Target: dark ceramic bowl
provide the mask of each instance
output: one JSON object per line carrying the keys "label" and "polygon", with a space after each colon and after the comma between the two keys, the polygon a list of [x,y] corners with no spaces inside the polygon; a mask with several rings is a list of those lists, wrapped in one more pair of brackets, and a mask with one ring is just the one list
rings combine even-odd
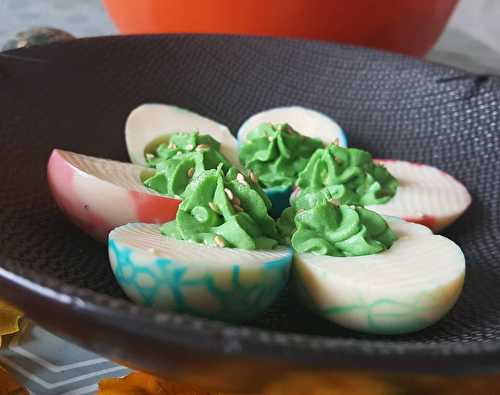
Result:
{"label": "dark ceramic bowl", "polygon": [[[36,322],[82,345],[135,368],[185,379],[222,389],[252,389],[290,373],[308,371],[321,376],[336,368],[362,368],[412,372],[463,373],[500,371],[500,81],[494,77],[470,75],[462,71],[377,51],[324,43],[272,39],[211,36],[138,36],[80,40],[0,54],[0,296],[20,307]],[[143,308],[128,301],[115,281],[108,262],[106,247],[85,236],[60,213],[48,192],[45,168],[50,151],[55,147],[108,158],[127,160],[123,134],[124,122],[131,109],[143,102],[165,102],[187,107],[229,125],[234,131],[249,114],[271,107],[297,104],[315,108],[336,118],[348,134],[351,145],[368,149],[378,157],[399,158],[438,166],[464,182],[475,201],[464,217],[445,232],[464,249],[467,261],[467,276],[464,292],[454,310],[438,324],[420,332],[403,336],[375,337],[347,331],[306,312],[287,291],[275,305],[257,321],[238,326]]]}

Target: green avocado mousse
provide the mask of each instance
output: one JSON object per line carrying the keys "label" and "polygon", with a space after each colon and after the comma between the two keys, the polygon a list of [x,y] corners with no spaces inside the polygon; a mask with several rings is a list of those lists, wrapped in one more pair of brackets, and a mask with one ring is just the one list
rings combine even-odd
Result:
{"label": "green avocado mousse", "polygon": [[309,253],[341,257],[358,256],[376,254],[386,250],[398,239],[382,216],[361,206],[340,205],[337,200],[330,200],[307,210],[301,209],[297,211],[292,208],[285,213],[280,222],[280,229],[285,229],[286,236],[291,237],[291,245],[297,253]]}
{"label": "green avocado mousse", "polygon": [[252,131],[248,135],[240,150],[240,159],[245,168],[249,169],[264,189],[272,201],[272,216],[279,216],[284,208],[288,206],[288,201],[291,190],[297,179],[298,174],[302,171],[315,151],[323,147],[322,142],[318,139],[307,137],[294,130],[288,123],[279,124],[263,123]]}
{"label": "green avocado mousse", "polygon": [[399,183],[389,172],[385,167],[374,163],[371,154],[366,151],[355,148],[345,148],[332,144],[327,147],[316,151],[298,177],[296,184],[298,188],[291,197],[291,205],[297,208],[308,208],[332,198],[338,200],[342,203],[366,206],[386,203],[393,198],[396,193]]}
{"label": "green avocado mousse", "polygon": [[233,166],[224,175],[224,165],[220,164],[216,169],[206,170],[188,185],[185,192],[186,197],[180,205],[175,221],[169,222],[161,227],[162,233],[167,236],[182,240],[186,240],[211,246],[220,247],[238,248],[248,250],[272,249],[278,245],[280,238],[275,221],[269,215],[270,201],[260,187]]}
{"label": "green avocado mousse", "polygon": [[146,158],[147,164],[155,169],[154,175],[149,177],[144,180],[144,185],[161,194],[181,198],[185,197],[185,191],[190,182],[205,170],[216,169],[221,163],[224,170],[228,170],[231,166],[230,162],[220,153],[220,144],[214,138],[209,135],[204,135],[197,132],[190,133],[177,133],[171,135],[168,143],[163,143],[157,146],[153,153],[146,154]]}

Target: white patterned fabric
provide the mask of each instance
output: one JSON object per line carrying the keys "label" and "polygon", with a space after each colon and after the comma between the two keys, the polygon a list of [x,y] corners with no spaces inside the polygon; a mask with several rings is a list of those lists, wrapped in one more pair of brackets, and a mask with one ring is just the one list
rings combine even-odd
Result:
{"label": "white patterned fabric", "polygon": [[101,378],[123,376],[128,373],[128,369],[115,364],[110,361],[60,338],[35,325],[29,325],[18,344],[11,345],[9,349],[0,351],[0,364],[10,371],[33,395],[77,395],[94,394],[97,389],[97,383]]}

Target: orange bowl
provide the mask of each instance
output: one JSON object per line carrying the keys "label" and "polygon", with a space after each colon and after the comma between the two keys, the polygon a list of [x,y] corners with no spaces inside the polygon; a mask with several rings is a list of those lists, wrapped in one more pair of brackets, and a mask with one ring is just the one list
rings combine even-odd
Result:
{"label": "orange bowl", "polygon": [[179,33],[217,33],[279,36],[326,40],[355,44],[418,56],[423,56],[433,45],[443,30],[456,4],[457,0],[302,0],[115,0],[103,0],[111,16],[121,32],[129,34],[174,32]]}

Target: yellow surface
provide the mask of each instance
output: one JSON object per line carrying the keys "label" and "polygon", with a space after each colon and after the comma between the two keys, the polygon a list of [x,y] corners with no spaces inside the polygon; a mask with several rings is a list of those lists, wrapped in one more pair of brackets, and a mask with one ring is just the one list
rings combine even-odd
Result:
{"label": "yellow surface", "polygon": [[0,395],[28,395],[28,392],[18,383],[4,370],[0,366]]}
{"label": "yellow surface", "polygon": [[[493,395],[500,394],[500,375],[490,375],[470,377],[399,376],[393,375],[386,375],[378,376],[356,372],[354,373],[333,373],[328,377],[317,378],[317,376],[305,373],[286,376],[270,384],[259,395],[421,395]],[[231,395],[226,393],[208,392],[189,385],[183,385],[164,379],[159,379],[143,373],[135,372],[122,379],[106,379],[101,381],[100,390],[97,395]]]}
{"label": "yellow surface", "polygon": [[158,379],[146,374],[134,372],[121,379],[119,378],[105,379],[100,382],[98,395],[215,395],[215,392],[207,392],[188,385],[181,385],[170,381]]}
{"label": "yellow surface", "polygon": [[2,341],[2,337],[4,336],[13,334],[19,331],[19,321],[23,314],[18,310],[2,301],[0,301],[0,346]]}

